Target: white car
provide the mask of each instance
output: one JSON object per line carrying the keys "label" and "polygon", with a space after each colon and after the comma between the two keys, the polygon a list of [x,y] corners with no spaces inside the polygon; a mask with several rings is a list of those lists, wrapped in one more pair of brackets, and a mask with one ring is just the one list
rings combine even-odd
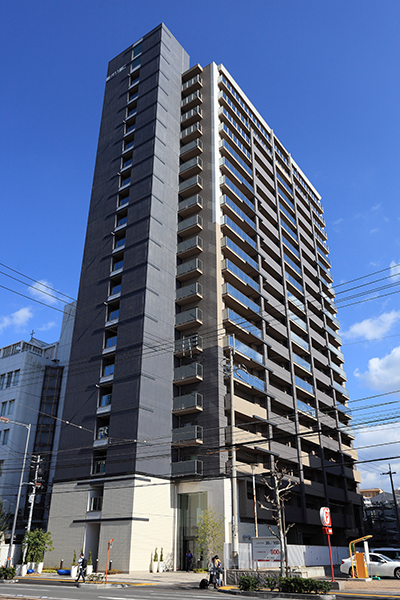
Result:
{"label": "white car", "polygon": [[[400,560],[393,560],[382,554],[370,553],[370,562],[368,572],[370,576],[391,577],[398,579],[400,579]],[[342,560],[340,567],[341,572],[352,576],[351,560],[348,558]],[[354,568],[355,564],[353,559]]]}

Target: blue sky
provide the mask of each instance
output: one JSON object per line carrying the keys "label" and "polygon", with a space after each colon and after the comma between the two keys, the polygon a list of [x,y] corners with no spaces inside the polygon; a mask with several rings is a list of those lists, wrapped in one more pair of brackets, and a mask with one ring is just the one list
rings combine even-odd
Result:
{"label": "blue sky", "polygon": [[[0,347],[29,337],[31,331],[47,342],[59,338],[62,299],[76,298],[107,66],[109,60],[163,20],[191,56],[191,64],[223,63],[321,194],[324,208],[336,292],[349,290],[348,281],[400,263],[400,209],[398,183],[400,147],[399,2],[390,0],[267,0],[188,3],[180,0],[135,2],[124,0],[19,0],[3,3],[0,30],[0,50],[3,57],[0,94],[0,193],[2,210],[1,263],[66,295],[41,293],[49,288],[30,288],[30,281],[0,265]],[[379,475],[389,467],[387,457],[400,456],[400,444],[378,445],[398,440],[399,395],[391,394],[359,402],[355,400],[400,389],[400,296],[396,293],[361,303],[359,298],[341,304],[359,303],[339,309],[354,423],[359,429],[356,441],[360,459],[386,458],[383,462],[360,465],[364,487],[377,486],[389,490],[389,478]],[[399,474],[394,478],[396,487],[400,486],[400,459],[389,461]],[[392,269],[393,277],[379,284],[400,283],[400,276]],[[390,269],[353,285],[390,275]],[[377,292],[377,296],[397,291],[395,287]],[[34,303],[34,298],[50,306]],[[352,294],[343,292],[338,299]]]}

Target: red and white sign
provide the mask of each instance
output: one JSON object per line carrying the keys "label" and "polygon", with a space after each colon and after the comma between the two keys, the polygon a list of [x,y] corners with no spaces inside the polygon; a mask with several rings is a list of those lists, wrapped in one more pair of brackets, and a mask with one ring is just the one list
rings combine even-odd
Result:
{"label": "red and white sign", "polygon": [[267,565],[273,563],[280,562],[280,546],[279,541],[275,538],[267,538],[259,537],[257,538],[252,538],[252,546],[253,560]]}
{"label": "red and white sign", "polygon": [[333,533],[333,531],[331,527],[322,527],[322,530],[324,534],[328,535],[332,535]]}
{"label": "red and white sign", "polygon": [[332,523],[331,522],[331,518],[330,509],[327,507],[322,507],[320,510],[320,518],[321,522],[324,527],[331,527]]}

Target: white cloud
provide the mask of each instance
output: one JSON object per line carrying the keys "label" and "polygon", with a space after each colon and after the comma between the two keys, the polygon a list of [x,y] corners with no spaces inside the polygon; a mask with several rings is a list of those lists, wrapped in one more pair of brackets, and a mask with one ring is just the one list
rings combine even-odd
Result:
{"label": "white cloud", "polygon": [[36,282],[33,286],[29,287],[29,291],[32,296],[45,303],[54,305],[58,303],[57,299],[52,288],[52,284],[45,280],[41,280]]}
{"label": "white cloud", "polygon": [[335,226],[339,224],[345,220],[343,218],[339,218],[339,219],[333,222],[334,227]]}
{"label": "white cloud", "polygon": [[377,228],[371,230],[370,231],[369,233],[372,234],[376,233],[380,230]]}
{"label": "white cloud", "polygon": [[342,331],[341,335],[346,339],[362,338],[369,340],[385,335],[395,324],[400,318],[400,311],[391,310],[393,311],[381,314],[379,317],[366,319],[351,326],[348,331]]}
{"label": "white cloud", "polygon": [[373,206],[372,206],[370,210],[372,211],[376,211],[380,209],[381,207],[381,203],[379,203],[377,204]]}
{"label": "white cloud", "polygon": [[14,326],[17,330],[23,328],[33,316],[32,310],[28,307],[24,307],[15,312],[8,316],[4,316],[0,318],[0,334],[6,327]]}
{"label": "white cloud", "polygon": [[[360,432],[356,432],[356,438],[354,445],[358,452],[358,459],[361,463],[355,467],[360,472],[362,480],[359,489],[380,488],[391,493],[390,481],[389,477],[380,474],[388,471],[388,462],[394,471],[400,472],[400,461],[391,459],[391,457],[399,456],[400,452],[400,439],[398,423],[374,427],[369,427]],[[399,479],[394,480],[395,487],[399,487]],[[384,459],[381,461],[374,461],[374,459]],[[362,462],[370,460],[372,462]]]}
{"label": "white cloud", "polygon": [[399,280],[400,278],[400,261],[394,262],[396,261],[392,261],[390,264],[390,275],[393,281]]}
{"label": "white cloud", "polygon": [[373,389],[381,391],[390,391],[400,389],[400,346],[397,346],[387,355],[382,358],[373,358],[368,361],[368,370],[361,374],[357,368],[354,375]]}
{"label": "white cloud", "polygon": [[40,327],[37,328],[37,331],[47,331],[51,329],[56,326],[56,322],[54,321],[52,321],[45,324]]}

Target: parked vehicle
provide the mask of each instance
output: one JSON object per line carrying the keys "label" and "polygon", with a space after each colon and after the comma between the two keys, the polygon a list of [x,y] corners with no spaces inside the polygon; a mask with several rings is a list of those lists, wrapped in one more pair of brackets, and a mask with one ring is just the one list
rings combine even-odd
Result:
{"label": "parked vehicle", "polygon": [[[394,560],[382,554],[374,553],[370,553],[369,576],[389,577],[393,577],[400,580],[400,560]],[[349,558],[342,560],[340,567],[340,571],[349,575],[352,576],[351,560]]]}
{"label": "parked vehicle", "polygon": [[380,548],[374,548],[370,550],[375,553],[382,554],[393,560],[400,560],[400,548],[378,547]]}

